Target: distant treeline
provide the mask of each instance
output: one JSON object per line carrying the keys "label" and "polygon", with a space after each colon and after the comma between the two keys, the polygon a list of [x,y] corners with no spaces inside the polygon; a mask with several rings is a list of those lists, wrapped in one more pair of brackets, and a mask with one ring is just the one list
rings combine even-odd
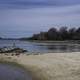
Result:
{"label": "distant treeline", "polygon": [[0,36],[0,40],[19,40],[19,38],[1,38]]}
{"label": "distant treeline", "polygon": [[24,38],[22,39],[35,40],[80,40],[80,27],[78,28],[72,28],[68,29],[67,27],[62,27],[58,29],[53,27],[54,28],[50,28],[47,32],[41,32],[38,34],[34,34],[32,37],[28,38]]}

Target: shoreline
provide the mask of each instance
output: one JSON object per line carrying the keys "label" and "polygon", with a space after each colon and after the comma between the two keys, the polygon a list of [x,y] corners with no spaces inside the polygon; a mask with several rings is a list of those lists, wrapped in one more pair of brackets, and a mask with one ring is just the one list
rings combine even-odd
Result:
{"label": "shoreline", "polygon": [[41,55],[30,55],[22,54],[19,56],[12,56],[0,55],[0,63],[1,61],[1,60],[6,61],[13,63],[13,62],[18,64],[22,66],[28,71],[29,71],[30,75],[32,76],[32,80],[79,80],[80,78],[79,74],[80,68],[80,63],[79,65],[80,61],[80,52],[74,52],[70,53],[56,53],[58,54],[54,53],[52,53],[46,54],[48,53]]}
{"label": "shoreline", "polygon": [[[24,80],[25,79],[25,80],[28,79],[28,80],[32,80],[32,77],[29,72],[24,68],[25,67],[17,63],[14,62],[0,61],[0,79],[2,79],[3,80],[4,79],[4,80],[6,79],[7,80],[10,78],[11,80],[20,79],[20,80]],[[4,71],[5,68],[5,71]],[[4,77],[3,77],[4,76]],[[24,77],[23,76],[24,76]],[[5,77],[6,77],[6,78]],[[4,78],[5,78],[5,79]]]}
{"label": "shoreline", "polygon": [[66,42],[80,42],[80,40],[26,40],[22,39],[24,40],[18,39],[0,39],[1,40],[13,40],[22,41],[35,42],[41,42],[46,43],[50,43],[54,42],[52,43],[59,42],[63,42],[61,43]]}

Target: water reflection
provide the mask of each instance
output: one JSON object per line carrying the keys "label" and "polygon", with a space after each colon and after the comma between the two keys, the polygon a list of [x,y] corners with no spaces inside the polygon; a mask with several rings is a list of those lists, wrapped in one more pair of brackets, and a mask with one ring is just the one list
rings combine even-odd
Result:
{"label": "water reflection", "polygon": [[80,51],[80,44],[76,42],[77,43],[69,42],[33,42],[25,41],[13,40],[15,41],[10,40],[9,41],[7,40],[0,40],[0,47],[8,46],[12,46],[14,42],[15,42],[16,46],[27,50],[32,53],[33,51],[34,53],[37,52],[43,53],[46,52],[44,53],[49,52],[76,52]]}
{"label": "water reflection", "polygon": [[6,64],[0,64],[0,80],[32,80],[31,76],[23,69],[22,69],[18,67],[13,66]]}
{"label": "water reflection", "polygon": [[75,45],[76,44],[71,45],[73,44],[69,45],[66,45],[68,44],[64,45],[60,44],[62,45],[49,45],[48,44],[47,49],[54,51],[52,52],[76,52],[80,51],[80,48],[79,44]]}

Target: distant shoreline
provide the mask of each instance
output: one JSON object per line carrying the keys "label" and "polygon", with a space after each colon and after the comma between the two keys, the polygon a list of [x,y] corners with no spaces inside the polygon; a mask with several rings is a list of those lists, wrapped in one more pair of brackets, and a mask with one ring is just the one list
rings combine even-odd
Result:
{"label": "distant shoreline", "polygon": [[80,40],[61,40],[63,41],[59,40],[22,40],[20,41],[26,41],[33,42],[37,42],[41,43],[39,42],[44,43],[61,43],[74,42],[79,42],[80,44]]}
{"label": "distant shoreline", "polygon": [[19,40],[21,39],[15,38],[1,38],[0,40]]}
{"label": "distant shoreline", "polygon": [[74,43],[78,42],[76,43],[80,43],[80,40],[26,40],[18,38],[4,38],[0,39],[1,40],[15,40],[24,41],[33,42],[46,43],[68,43],[69,42]]}
{"label": "distant shoreline", "polygon": [[25,41],[38,42],[70,42],[68,41],[73,42],[80,42],[80,40],[32,40],[19,38],[1,38],[0,40],[16,40]]}

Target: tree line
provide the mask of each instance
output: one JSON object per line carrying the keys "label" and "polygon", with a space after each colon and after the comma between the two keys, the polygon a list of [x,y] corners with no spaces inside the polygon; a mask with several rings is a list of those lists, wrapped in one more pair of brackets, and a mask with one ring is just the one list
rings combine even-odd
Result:
{"label": "tree line", "polygon": [[62,27],[58,29],[54,27],[52,28],[51,28],[46,32],[41,32],[38,34],[33,34],[33,36],[27,39],[32,40],[80,40],[80,27],[78,28],[72,28]]}

